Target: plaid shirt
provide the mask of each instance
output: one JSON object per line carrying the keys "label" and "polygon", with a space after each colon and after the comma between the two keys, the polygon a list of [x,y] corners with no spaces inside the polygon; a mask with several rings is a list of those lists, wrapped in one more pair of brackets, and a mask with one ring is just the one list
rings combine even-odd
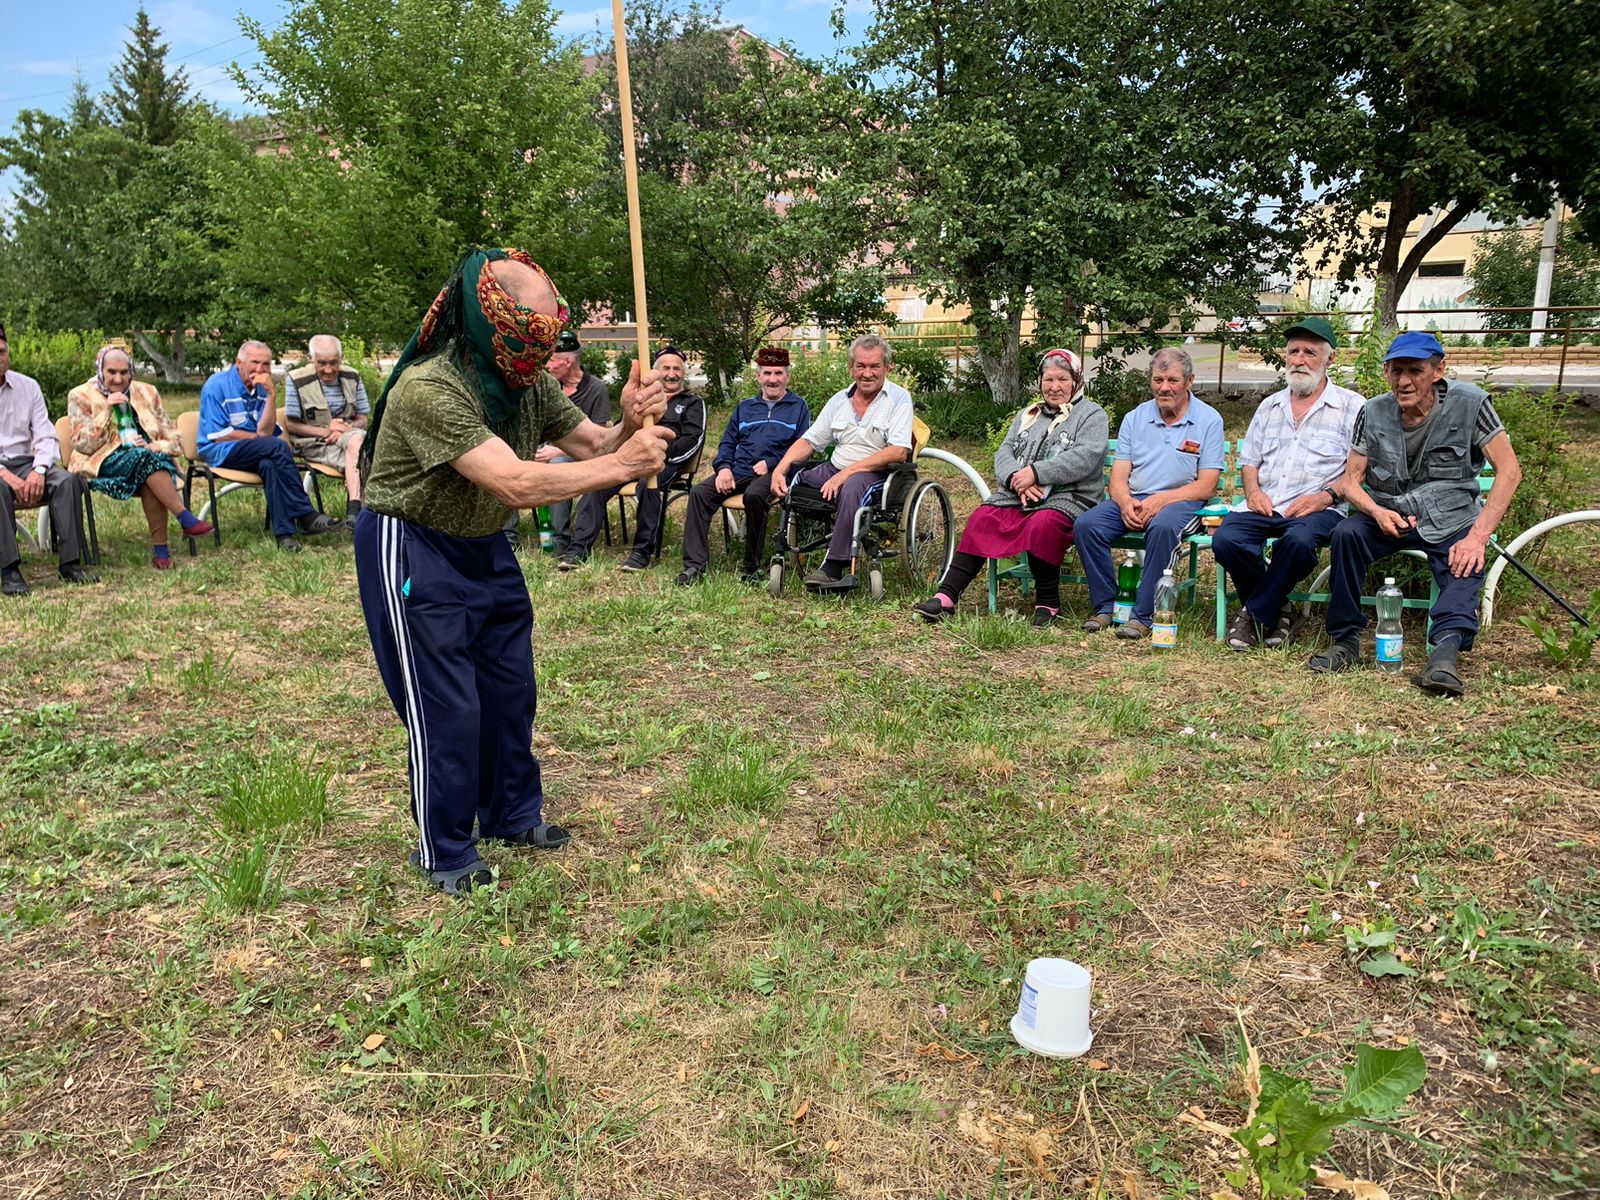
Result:
{"label": "plaid shirt", "polygon": [[1240,449],[1239,465],[1259,470],[1259,483],[1277,511],[1298,497],[1321,490],[1335,483],[1344,473],[1352,443],[1353,430],[1364,405],[1365,397],[1330,381],[1297,427],[1293,421],[1290,390],[1283,389],[1265,398],[1254,415]]}

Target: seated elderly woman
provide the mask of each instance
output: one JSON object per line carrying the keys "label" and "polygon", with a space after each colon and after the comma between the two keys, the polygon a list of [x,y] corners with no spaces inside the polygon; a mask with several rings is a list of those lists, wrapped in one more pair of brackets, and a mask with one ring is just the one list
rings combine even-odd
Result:
{"label": "seated elderly woman", "polygon": [[69,392],[68,413],[73,431],[69,470],[87,478],[91,489],[121,501],[139,495],[150,531],[153,567],[166,570],[173,565],[168,546],[169,513],[177,515],[185,535],[198,537],[212,532],[212,525],[195,517],[185,506],[177,491],[177,473],[172,457],[181,450],[181,438],[155,387],[134,380],[131,356],[118,346],[105,346],[97,356],[95,377]]}
{"label": "seated elderly woman", "polygon": [[1073,520],[1100,500],[1103,490],[1103,467],[1108,435],[1108,417],[1100,406],[1084,398],[1083,373],[1079,357],[1065,348],[1047,351],[1040,365],[1040,400],[1018,412],[995,456],[996,488],[969,519],[951,563],[934,596],[915,608],[926,621],[951,618],[960,595],[988,560],[1025,554],[1037,590],[1033,626],[1048,627],[1059,614],[1060,565],[1073,542]]}

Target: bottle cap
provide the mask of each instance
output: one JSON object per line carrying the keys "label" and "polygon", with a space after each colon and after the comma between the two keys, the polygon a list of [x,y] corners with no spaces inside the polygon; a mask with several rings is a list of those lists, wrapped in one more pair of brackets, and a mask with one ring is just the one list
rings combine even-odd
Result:
{"label": "bottle cap", "polygon": [[1385,577],[1385,586],[1394,586],[1395,582],[1395,577]]}

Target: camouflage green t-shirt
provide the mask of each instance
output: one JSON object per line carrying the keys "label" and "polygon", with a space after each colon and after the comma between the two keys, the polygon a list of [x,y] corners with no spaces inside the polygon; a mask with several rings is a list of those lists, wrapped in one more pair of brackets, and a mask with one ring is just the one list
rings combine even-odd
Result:
{"label": "camouflage green t-shirt", "polygon": [[446,352],[405,369],[387,399],[365,488],[365,504],[374,510],[460,537],[487,537],[503,527],[511,510],[453,468],[452,460],[500,435],[520,458],[531,460],[539,444],[564,438],[584,420],[583,414],[564,394],[558,382],[546,372],[524,394],[519,418],[510,430],[491,429],[481,403],[474,396]]}

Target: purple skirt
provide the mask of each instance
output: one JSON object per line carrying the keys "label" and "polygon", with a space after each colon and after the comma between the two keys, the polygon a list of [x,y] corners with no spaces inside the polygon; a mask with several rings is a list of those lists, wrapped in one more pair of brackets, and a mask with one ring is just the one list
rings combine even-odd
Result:
{"label": "purple skirt", "polygon": [[1017,556],[1025,552],[1034,554],[1045,561],[1060,566],[1074,541],[1073,518],[1053,509],[1026,511],[1017,507],[1002,507],[984,504],[974,511],[966,524],[957,551],[985,558],[1001,558]]}

